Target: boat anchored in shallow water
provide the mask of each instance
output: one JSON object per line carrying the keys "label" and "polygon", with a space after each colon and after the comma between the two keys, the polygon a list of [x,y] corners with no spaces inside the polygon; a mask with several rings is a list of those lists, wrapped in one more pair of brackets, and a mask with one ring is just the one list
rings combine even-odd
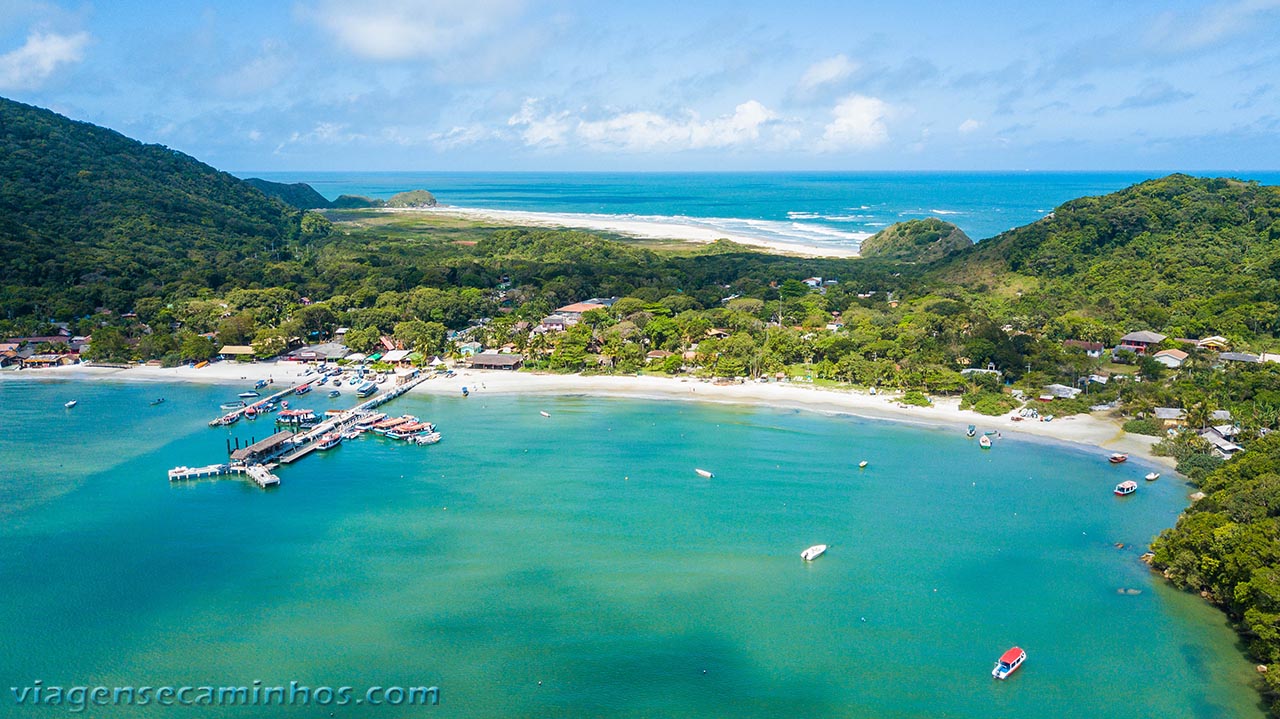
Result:
{"label": "boat anchored in shallow water", "polygon": [[710,471],[696,467],[695,472],[700,476],[706,478],[713,478],[715,474]]}
{"label": "boat anchored in shallow water", "polygon": [[1159,472],[1155,472],[1154,471],[1145,475],[1145,481],[1153,481],[1157,480],[1161,476]]}
{"label": "boat anchored in shallow water", "polygon": [[992,442],[990,437],[986,435],[982,435],[979,440],[979,446],[983,449],[990,449],[992,446]]}
{"label": "boat anchored in shallow water", "polygon": [[1125,496],[1134,493],[1138,487],[1137,483],[1131,480],[1127,480],[1116,485],[1114,493],[1119,496]]}
{"label": "boat anchored in shallow water", "polygon": [[971,438],[975,436],[976,432],[976,426],[971,424],[967,426],[966,436]]}
{"label": "boat anchored in shallow water", "polygon": [[804,561],[810,562],[823,555],[829,546],[824,544],[818,544],[810,547],[801,552],[801,556]]}
{"label": "boat anchored in shallow water", "polygon": [[548,412],[544,411],[540,411],[539,413],[542,417],[547,418],[551,416]]}
{"label": "boat anchored in shallow water", "polygon": [[1026,652],[1022,649],[1016,646],[1006,651],[999,659],[993,669],[992,674],[993,678],[1002,680],[1006,678],[1020,667],[1025,661],[1027,657]]}
{"label": "boat anchored in shallow water", "polygon": [[1108,458],[1109,463],[1117,464],[1125,462],[1128,458],[1128,454],[1118,453],[1112,453]]}
{"label": "boat anchored in shallow water", "polygon": [[79,401],[74,399],[64,403],[64,407],[68,409],[75,407]]}
{"label": "boat anchored in shallow water", "polygon": [[861,460],[863,461],[860,461],[858,466],[860,469],[864,469],[868,466],[869,462],[866,460]]}

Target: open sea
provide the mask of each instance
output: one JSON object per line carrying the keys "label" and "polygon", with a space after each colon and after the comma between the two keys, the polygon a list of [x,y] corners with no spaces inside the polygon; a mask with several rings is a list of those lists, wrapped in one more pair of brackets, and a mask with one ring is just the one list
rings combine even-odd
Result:
{"label": "open sea", "polygon": [[[306,182],[331,201],[343,193],[383,199],[410,189],[429,189],[442,204],[471,208],[506,210],[692,226],[782,243],[849,249],[890,224],[933,216],[955,224],[977,241],[1037,220],[1070,199],[1113,192],[1168,172],[1015,172],[1011,173],[917,172],[617,173],[237,172],[240,177],[258,177],[279,182]],[[1205,175],[1233,177],[1280,185],[1280,172],[1222,172]]]}
{"label": "open sea", "polygon": [[[1261,717],[1252,671],[1223,615],[1193,596],[1170,589],[1138,560],[1149,539],[1175,521],[1191,488],[1172,476],[1144,483],[1145,464],[1108,465],[1104,453],[1006,435],[985,453],[961,432],[770,408],[573,397],[405,396],[387,407],[435,421],[446,438],[434,447],[410,447],[372,435],[279,469],[282,485],[266,492],[240,479],[169,484],[166,469],[224,460],[228,440],[262,439],[272,431],[263,419],[216,430],[205,425],[242,387],[10,379],[0,382],[0,684],[2,717],[681,717],[842,717],[875,719]],[[355,693],[345,706],[241,707],[33,707],[17,705],[14,692],[39,680],[43,686],[351,686]],[[357,703],[368,686],[438,686],[438,707],[393,707]],[[1005,682],[990,677],[993,660],[1015,643],[1028,651],[1028,663]],[[798,552],[818,542],[831,545],[826,555],[807,565]],[[1139,479],[1137,494],[1117,499],[1111,488],[1122,479]],[[315,396],[304,404],[321,410],[340,401]]]}

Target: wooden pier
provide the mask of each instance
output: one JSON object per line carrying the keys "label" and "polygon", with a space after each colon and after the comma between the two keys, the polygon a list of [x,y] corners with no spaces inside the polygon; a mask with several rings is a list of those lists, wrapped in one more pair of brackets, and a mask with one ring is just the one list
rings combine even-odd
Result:
{"label": "wooden pier", "polygon": [[[378,407],[397,398],[428,379],[434,377],[434,373],[425,373],[414,377],[347,410],[329,417],[310,429],[299,433],[282,432],[232,452],[232,463],[216,464],[196,468],[184,466],[169,470],[170,482],[205,478],[231,474],[245,474],[262,488],[278,485],[281,479],[268,470],[280,464],[289,464],[308,455],[319,448],[319,439],[330,432],[345,432]],[[279,399],[293,392],[296,387],[290,387],[248,406],[255,406]],[[247,405],[210,422],[210,426],[223,426],[225,417],[242,415]]]}
{"label": "wooden pier", "polygon": [[[260,408],[269,402],[277,401],[293,393],[300,386],[310,383],[308,381],[298,385],[294,385],[263,398],[259,398],[255,401],[237,409],[226,412],[208,423],[210,427],[226,426],[236,421],[244,415],[245,411],[251,407]],[[236,418],[228,421],[228,418]]]}
{"label": "wooden pier", "polygon": [[269,469],[263,465],[227,464],[223,463],[194,468],[183,466],[169,470],[168,475],[171,482],[210,478],[231,474],[242,474],[247,475],[259,486],[263,488],[280,484],[279,477],[271,473]]}

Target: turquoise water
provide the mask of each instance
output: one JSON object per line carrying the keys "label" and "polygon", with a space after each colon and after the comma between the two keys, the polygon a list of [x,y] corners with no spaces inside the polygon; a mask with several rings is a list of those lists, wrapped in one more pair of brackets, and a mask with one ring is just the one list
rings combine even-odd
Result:
{"label": "turquoise water", "polygon": [[[895,222],[934,216],[956,224],[976,241],[1037,220],[1062,203],[1079,197],[1109,193],[1167,172],[1025,172],[1021,173],[911,172],[627,173],[241,172],[242,177],[256,176],[280,182],[307,182],[330,200],[347,193],[385,199],[398,192],[419,188],[431,190],[441,203],[463,207],[561,213],[612,215],[708,226],[726,232],[777,241],[847,247]],[[1280,172],[1210,173],[1280,184]]]}
{"label": "turquoise water", "polygon": [[[5,416],[0,453],[0,686],[53,685],[328,685],[439,686],[442,700],[437,708],[333,707],[334,716],[575,717],[1260,717],[1251,671],[1222,616],[1195,597],[1168,590],[1138,560],[1142,545],[1176,518],[1189,488],[1168,476],[1121,500],[1110,488],[1151,469],[1139,463],[1110,467],[1099,453],[1006,437],[987,453],[957,432],[765,408],[579,398],[405,397],[389,407],[431,418],[446,435],[441,444],[420,449],[369,436],[279,470],[283,486],[266,492],[237,479],[169,485],[163,472],[171,466],[219,461],[228,438],[261,438],[271,431],[261,421],[213,431],[204,424],[240,388],[0,381]],[[328,716],[315,708],[94,708],[90,716]],[[992,660],[1014,643],[1028,649],[1029,662],[1006,683],[990,679]],[[58,716],[67,710],[21,708],[6,694],[0,716]],[[797,553],[816,542],[832,545],[825,557],[805,565]],[[715,470],[714,480],[698,478],[695,466]]]}

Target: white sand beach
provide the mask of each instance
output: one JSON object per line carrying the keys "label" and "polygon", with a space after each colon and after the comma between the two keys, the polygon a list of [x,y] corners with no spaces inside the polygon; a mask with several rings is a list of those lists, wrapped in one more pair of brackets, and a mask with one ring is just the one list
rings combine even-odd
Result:
{"label": "white sand beach", "polygon": [[[718,239],[727,239],[740,244],[766,249],[774,253],[813,257],[857,257],[859,252],[851,247],[828,246],[806,243],[802,238],[794,242],[771,239],[768,232],[729,231],[713,226],[710,220],[701,221],[697,218],[672,218],[624,215],[557,213],[438,206],[433,208],[387,209],[387,212],[421,212],[486,222],[528,226],[570,228],[608,232],[639,238],[677,240],[699,243],[711,243]],[[829,234],[849,242],[866,238],[864,234],[828,230]],[[786,223],[767,223],[762,221],[755,224],[761,228],[774,225],[784,227]],[[807,234],[824,231],[818,225]],[[751,221],[741,221],[750,228]]]}
{"label": "white sand beach", "polygon": [[[959,408],[958,398],[936,398],[931,408],[901,405],[892,393],[871,394],[857,390],[820,388],[798,383],[753,383],[720,385],[695,379],[648,376],[587,376],[459,369],[453,377],[439,376],[421,384],[411,392],[458,396],[465,385],[475,398],[493,394],[618,397],[760,405],[954,428],[959,432],[972,423],[981,431],[996,430],[1003,436],[995,442],[1031,437],[1095,447],[1109,452],[1123,452],[1171,467],[1172,458],[1154,456],[1150,449],[1156,438],[1125,433],[1116,421],[1099,416],[1085,415],[1058,418],[1050,422],[1029,421],[1013,422],[1008,415],[993,418]],[[123,369],[76,365],[49,369],[0,372],[0,381],[47,380],[87,380],[232,384],[273,378],[276,384],[299,381],[308,367],[291,363],[254,363],[218,362],[199,369],[188,367],[165,368],[141,366]]]}

